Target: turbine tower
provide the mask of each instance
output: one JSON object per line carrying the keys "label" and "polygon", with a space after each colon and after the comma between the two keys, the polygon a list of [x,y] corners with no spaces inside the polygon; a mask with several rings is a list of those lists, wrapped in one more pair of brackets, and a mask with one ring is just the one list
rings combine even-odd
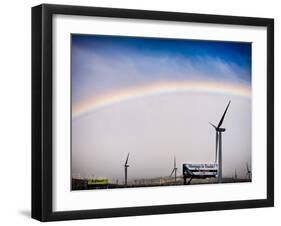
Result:
{"label": "turbine tower", "polygon": [[173,172],[175,177],[175,181],[176,183],[177,173],[176,160],[176,157],[174,157],[174,167],[170,175],[170,178],[173,174]]}
{"label": "turbine tower", "polygon": [[218,182],[221,183],[222,181],[222,132],[225,132],[226,130],[225,128],[221,128],[223,121],[229,106],[231,102],[232,101],[229,101],[227,106],[217,126],[213,125],[215,124],[210,123],[214,128],[216,131],[216,148],[215,163],[219,162],[218,163]]}
{"label": "turbine tower", "polygon": [[247,174],[246,172],[246,174],[249,179],[250,181],[251,179],[251,171],[248,165],[248,163],[246,163]]}
{"label": "turbine tower", "polygon": [[129,167],[128,163],[129,155],[131,153],[128,153],[124,166],[125,172],[125,187],[127,187],[127,168]]}

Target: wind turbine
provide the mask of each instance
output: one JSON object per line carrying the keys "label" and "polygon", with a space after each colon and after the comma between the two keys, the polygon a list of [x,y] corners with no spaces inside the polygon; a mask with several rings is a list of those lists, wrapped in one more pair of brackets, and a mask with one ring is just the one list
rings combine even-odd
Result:
{"label": "wind turbine", "polygon": [[246,174],[249,179],[250,181],[251,179],[251,170],[250,170],[247,162],[246,165],[247,173]]}
{"label": "wind turbine", "polygon": [[173,174],[173,172],[175,177],[175,181],[176,183],[177,173],[176,160],[176,157],[174,157],[174,167],[170,175],[170,178]]}
{"label": "wind turbine", "polygon": [[235,167],[235,177],[233,178],[237,179],[237,172]]}
{"label": "wind turbine", "polygon": [[128,153],[124,166],[125,172],[125,187],[127,187],[127,168],[129,167],[128,163],[129,155],[131,153]]}
{"label": "wind turbine", "polygon": [[227,106],[217,126],[213,125],[215,124],[210,123],[214,128],[216,131],[216,148],[215,163],[219,162],[218,163],[218,182],[221,183],[222,181],[222,132],[225,132],[226,130],[225,128],[221,128],[223,121],[229,106],[231,102],[232,101],[229,101]]}

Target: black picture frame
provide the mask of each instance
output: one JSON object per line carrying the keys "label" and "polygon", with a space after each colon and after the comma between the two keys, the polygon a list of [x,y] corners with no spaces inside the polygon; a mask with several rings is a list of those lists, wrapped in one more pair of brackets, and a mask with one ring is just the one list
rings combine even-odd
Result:
{"label": "black picture frame", "polygon": [[[32,218],[43,221],[71,220],[75,219],[98,218],[130,216],[141,215],[162,214],[188,212],[203,211],[236,209],[265,207],[269,207],[274,206],[274,19],[260,18],[197,14],[140,10],[109,8],[89,7],[77,6],[55,5],[43,4],[32,8]],[[259,26],[267,28],[267,140],[267,199],[254,200],[217,202],[186,204],[175,204],[155,206],[85,210],[77,210],[58,212],[52,211],[52,129],[52,111],[53,107],[52,80],[52,19],[54,14],[125,18],[170,21],[175,21],[218,24],[236,25]]]}

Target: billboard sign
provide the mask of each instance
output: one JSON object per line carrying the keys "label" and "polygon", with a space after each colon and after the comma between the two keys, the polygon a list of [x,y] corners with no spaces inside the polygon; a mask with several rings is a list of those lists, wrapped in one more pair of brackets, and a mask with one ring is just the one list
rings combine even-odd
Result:
{"label": "billboard sign", "polygon": [[212,177],[216,177],[218,173],[218,165],[217,163],[213,163],[209,164],[210,163],[205,163],[203,164],[183,164],[183,174],[185,177],[202,178]]}

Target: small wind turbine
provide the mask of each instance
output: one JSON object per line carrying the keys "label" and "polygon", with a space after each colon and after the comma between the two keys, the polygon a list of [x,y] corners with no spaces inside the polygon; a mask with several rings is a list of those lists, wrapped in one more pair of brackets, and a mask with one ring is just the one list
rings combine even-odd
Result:
{"label": "small wind turbine", "polygon": [[223,122],[225,115],[231,102],[232,101],[229,101],[227,106],[224,112],[222,117],[219,122],[217,126],[213,125],[215,124],[210,123],[214,128],[216,131],[216,149],[215,162],[219,164],[218,171],[218,182],[221,183],[222,181],[222,135],[221,133],[226,131],[226,129],[225,128],[221,128],[221,126]]}
{"label": "small wind turbine", "polygon": [[170,178],[173,174],[173,172],[175,177],[175,181],[176,183],[177,173],[176,160],[176,157],[174,157],[174,167],[170,175]]}
{"label": "small wind turbine", "polygon": [[248,163],[246,163],[246,167],[247,171],[246,174],[249,179],[250,181],[251,179],[251,171],[248,165]]}
{"label": "small wind turbine", "polygon": [[128,153],[124,166],[125,172],[125,187],[127,187],[127,168],[129,167],[128,163],[129,155],[131,153]]}

